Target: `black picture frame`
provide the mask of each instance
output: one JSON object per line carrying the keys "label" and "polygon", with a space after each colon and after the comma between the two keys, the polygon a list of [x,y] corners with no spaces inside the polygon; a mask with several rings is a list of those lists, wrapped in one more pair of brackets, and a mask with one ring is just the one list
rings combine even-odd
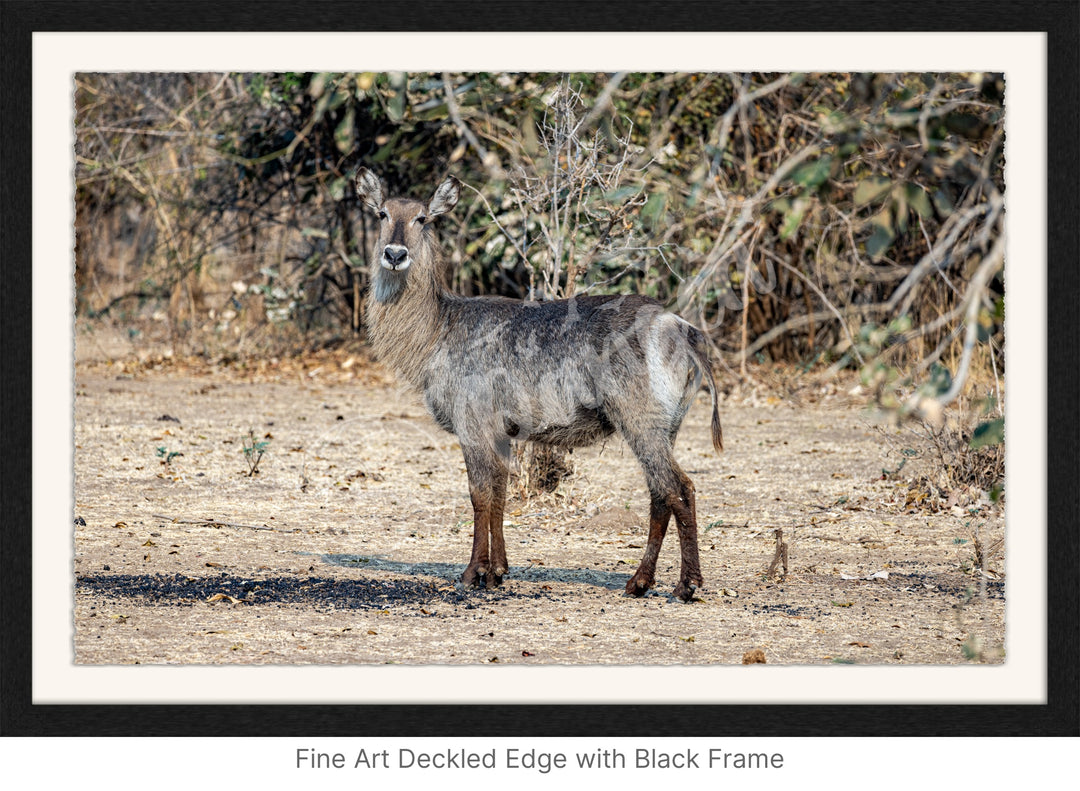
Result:
{"label": "black picture frame", "polygon": [[[1080,294],[1080,253],[1077,243],[1080,130],[1080,6],[1071,0],[952,2],[894,0],[890,3],[828,2],[623,2],[617,3],[412,0],[409,4],[330,2],[56,2],[0,3],[0,168],[0,265],[4,286],[0,290],[0,462],[3,466],[0,533],[0,734],[7,736],[182,736],[223,731],[271,736],[685,736],[1080,736],[1077,658],[1080,654],[1078,543],[1080,520],[1080,440],[1074,394],[1080,389],[1080,326],[1073,307]],[[181,31],[192,31],[698,31],[1033,31],[1047,34],[1048,286],[1048,476],[1046,482],[1048,545],[1047,702],[1042,705],[889,705],[886,717],[880,705],[473,705],[37,705],[31,699],[32,422],[31,205],[31,116],[32,36],[35,31]]]}

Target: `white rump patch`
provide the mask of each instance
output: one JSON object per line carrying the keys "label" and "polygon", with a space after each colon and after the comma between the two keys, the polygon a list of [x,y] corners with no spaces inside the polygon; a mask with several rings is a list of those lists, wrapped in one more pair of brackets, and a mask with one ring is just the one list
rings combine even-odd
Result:
{"label": "white rump patch", "polygon": [[647,339],[646,362],[651,392],[667,413],[672,416],[680,416],[685,410],[684,395],[687,385],[685,343],[678,324],[686,322],[673,314],[661,314],[651,328]]}

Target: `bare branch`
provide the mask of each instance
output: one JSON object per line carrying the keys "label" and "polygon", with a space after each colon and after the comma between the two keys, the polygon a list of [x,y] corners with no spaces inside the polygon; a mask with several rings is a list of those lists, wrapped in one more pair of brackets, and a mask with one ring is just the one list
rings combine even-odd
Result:
{"label": "bare branch", "polygon": [[[959,395],[967,379],[972,353],[978,338],[978,316],[985,290],[994,276],[1000,271],[1004,264],[1005,233],[998,236],[992,249],[982,261],[971,279],[965,294],[966,312],[965,321],[967,329],[961,359],[950,386],[946,392],[931,400],[940,408],[952,403]],[[924,415],[928,412],[927,396],[917,394],[909,400],[909,408],[917,414]]]}
{"label": "bare branch", "polygon": [[492,179],[501,181],[505,178],[505,174],[496,156],[488,152],[462,118],[449,73],[443,72],[442,76],[448,111],[454,123],[462,135],[475,150]]}

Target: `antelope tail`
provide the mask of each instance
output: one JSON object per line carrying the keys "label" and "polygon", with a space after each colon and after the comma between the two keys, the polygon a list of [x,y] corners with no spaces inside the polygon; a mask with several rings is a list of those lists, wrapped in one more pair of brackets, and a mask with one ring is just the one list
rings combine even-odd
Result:
{"label": "antelope tail", "polygon": [[712,443],[717,452],[723,452],[723,438],[718,406],[718,391],[713,374],[712,367],[703,335],[695,329],[691,334],[691,347],[696,361],[702,371],[710,393],[712,402],[712,416],[711,423]]}

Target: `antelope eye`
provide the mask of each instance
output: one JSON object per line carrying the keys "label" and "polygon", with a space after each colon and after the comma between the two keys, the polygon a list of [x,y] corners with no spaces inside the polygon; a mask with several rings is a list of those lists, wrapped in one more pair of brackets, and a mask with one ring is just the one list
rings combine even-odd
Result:
{"label": "antelope eye", "polygon": [[428,219],[425,215],[421,214],[416,217],[415,220],[418,223],[422,225],[426,223]]}
{"label": "antelope eye", "polygon": [[388,215],[387,214],[384,210],[380,210],[378,213],[378,218],[383,221],[387,220],[388,219]]}

